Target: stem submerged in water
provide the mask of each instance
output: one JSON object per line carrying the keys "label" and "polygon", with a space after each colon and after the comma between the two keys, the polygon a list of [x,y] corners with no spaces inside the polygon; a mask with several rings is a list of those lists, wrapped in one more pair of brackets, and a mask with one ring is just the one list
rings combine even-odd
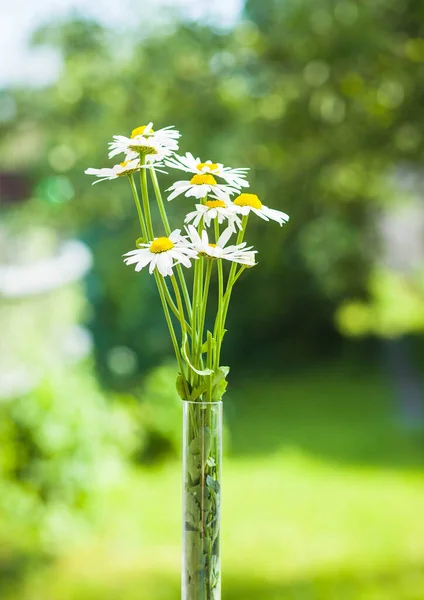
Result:
{"label": "stem submerged in water", "polygon": [[184,525],[183,538],[182,600],[220,600],[220,534],[222,435],[222,402],[209,403],[197,402],[183,402],[183,520]]}

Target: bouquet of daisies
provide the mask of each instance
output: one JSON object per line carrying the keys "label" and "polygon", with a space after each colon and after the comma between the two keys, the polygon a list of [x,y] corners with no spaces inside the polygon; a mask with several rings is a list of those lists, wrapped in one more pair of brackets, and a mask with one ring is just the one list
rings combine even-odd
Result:
{"label": "bouquet of daisies", "polygon": [[[243,241],[250,215],[282,225],[289,220],[288,214],[266,207],[255,194],[242,191],[249,187],[246,168],[231,168],[208,160],[204,162],[190,153],[178,155],[180,133],[171,127],[154,130],[153,123],[133,129],[130,137],[117,135],[109,145],[109,159],[123,154],[123,161],[110,168],[95,169],[89,168],[85,172],[98,178],[95,182],[123,178],[127,178],[133,195],[141,232],[135,248],[124,255],[124,262],[135,267],[137,273],[146,268],[155,279],[178,364],[177,389],[186,406],[184,465],[184,546],[183,597],[190,600],[209,599],[218,600],[220,592],[219,548],[220,498],[220,419],[217,408],[226,389],[229,367],[220,364],[226,320],[233,287],[245,270],[255,266],[257,251]],[[167,167],[184,172],[184,179],[175,182],[167,189],[169,202],[181,196],[196,199],[185,218],[184,227],[171,228],[158,180],[157,173],[167,173]],[[150,197],[153,193],[160,217],[160,230],[153,224]],[[209,292],[212,277],[217,279],[217,297],[210,303]],[[187,278],[189,268],[193,275]]]}

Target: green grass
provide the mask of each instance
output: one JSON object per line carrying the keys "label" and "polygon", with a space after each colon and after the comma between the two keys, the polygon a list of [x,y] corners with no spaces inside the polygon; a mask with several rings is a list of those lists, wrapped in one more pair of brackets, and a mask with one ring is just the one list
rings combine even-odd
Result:
{"label": "green grass", "polygon": [[[403,430],[395,411],[395,403],[382,377],[333,367],[308,371],[278,378],[262,378],[233,385],[226,399],[227,425],[232,434],[224,464],[223,565],[223,600],[424,600],[424,480],[419,470],[424,463],[422,432]],[[138,471],[127,484],[100,502],[96,520],[96,534],[86,538],[56,562],[29,572],[18,588],[4,597],[8,600],[169,600],[179,598],[180,538],[180,464],[169,463],[159,468]]]}

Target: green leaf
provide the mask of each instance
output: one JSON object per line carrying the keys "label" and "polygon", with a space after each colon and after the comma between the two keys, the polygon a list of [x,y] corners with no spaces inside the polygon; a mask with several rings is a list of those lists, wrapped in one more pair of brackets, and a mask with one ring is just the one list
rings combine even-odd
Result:
{"label": "green leaf", "polygon": [[213,379],[212,385],[215,386],[223,379],[227,377],[230,370],[230,367],[226,366],[221,366],[218,368],[218,372]]}
{"label": "green leaf", "polygon": [[202,469],[201,458],[199,454],[193,453],[190,451],[187,457],[187,470],[192,482],[197,485],[201,476]]}
{"label": "green leaf", "polygon": [[219,482],[211,477],[209,474],[206,478],[206,482],[207,486],[211,489],[217,494],[219,494],[220,488]]}
{"label": "green leaf", "polygon": [[201,396],[204,392],[206,392],[208,386],[207,383],[203,383],[203,384],[196,388],[194,388],[190,396],[190,400],[195,400]]}
{"label": "green leaf", "polygon": [[200,506],[198,501],[196,497],[191,493],[187,491],[185,498],[186,508],[185,512],[185,516],[186,528],[188,524],[191,530],[200,530]]}
{"label": "green leaf", "polygon": [[199,436],[198,436],[192,440],[189,446],[189,453],[197,455],[202,455],[206,463],[207,458],[208,459],[211,447],[212,441],[212,435],[211,431],[209,427],[204,427]]}
{"label": "green leaf", "polygon": [[216,346],[216,340],[213,336],[212,332],[209,330],[207,330],[207,338],[206,342],[203,343],[202,347],[202,351],[203,353],[208,351],[209,350],[213,350]]}
{"label": "green leaf", "polygon": [[188,399],[186,396],[186,387],[187,387],[190,393],[190,390],[191,386],[190,385],[184,378],[180,373],[177,377],[176,382],[176,386],[177,392],[181,399],[184,400],[189,400],[191,396],[190,395]]}
{"label": "green leaf", "polygon": [[203,502],[203,512],[205,513],[209,513],[212,509],[214,502],[213,498],[211,494],[208,493],[204,495]]}
{"label": "green leaf", "polygon": [[213,386],[212,401],[220,401],[225,393],[228,383],[226,380],[226,378],[228,375],[230,368],[226,366],[222,366],[218,368],[218,372],[215,377],[213,381]]}
{"label": "green leaf", "polygon": [[189,359],[186,347],[188,343],[188,338],[186,332],[183,337],[183,342],[181,348],[181,353],[184,359],[191,369],[198,374],[203,376],[204,375],[211,375],[215,372],[213,370],[209,369],[200,370],[193,366]]}
{"label": "green leaf", "polygon": [[190,577],[194,577],[200,565],[199,566],[197,558],[198,554],[199,536],[199,531],[194,531],[190,529],[186,529],[184,534],[185,538],[186,564],[186,567],[189,572]]}

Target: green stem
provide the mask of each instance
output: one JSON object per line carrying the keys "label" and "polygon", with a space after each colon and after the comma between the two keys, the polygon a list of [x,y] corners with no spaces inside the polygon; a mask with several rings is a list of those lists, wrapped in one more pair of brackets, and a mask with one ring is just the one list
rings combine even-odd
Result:
{"label": "green stem", "polygon": [[[141,168],[140,173],[140,178],[143,206],[147,227],[147,232],[150,240],[154,240],[154,236],[152,222],[150,208],[148,193],[147,178],[146,168]],[[140,164],[145,166],[145,155],[140,153]]]}
{"label": "green stem", "polygon": [[145,240],[145,242],[148,242],[148,235],[146,226],[139,198],[137,189],[134,180],[132,172],[128,177],[133,194],[134,198],[139,219],[141,229],[143,237]]}
{"label": "green stem", "polygon": [[184,338],[186,335],[186,324],[183,307],[181,296],[177,282],[173,274],[170,278],[174,291],[177,303],[182,334]]}
{"label": "green stem", "polygon": [[247,265],[241,265],[240,269],[233,278],[232,283],[230,289],[226,291],[223,298],[224,300],[224,308],[225,306],[228,311],[228,307],[233,287],[236,282],[245,269],[248,268]]}
{"label": "green stem", "polygon": [[203,267],[204,257],[200,256],[195,262],[195,266],[193,286],[193,299],[192,322],[192,330],[193,334],[192,339],[192,357],[193,365],[197,368],[203,368],[203,362],[201,356],[202,332],[200,329],[202,295],[203,287]]}
{"label": "green stem", "polygon": [[164,227],[167,236],[169,236],[171,232],[170,224],[169,223],[165,209],[164,204],[162,197],[155,170],[152,168],[150,170],[151,178],[158,205],[159,210],[160,214]]}
{"label": "green stem", "polygon": [[217,340],[216,359],[217,369],[219,366],[220,356],[222,345],[222,340],[224,333],[225,325],[228,312],[231,295],[233,287],[237,280],[247,267],[243,264],[240,269],[233,278],[231,282],[231,286],[227,289],[223,297],[221,317],[220,323],[220,327],[219,331],[217,335]]}
{"label": "green stem", "polygon": [[[239,230],[236,242],[236,245],[241,244],[243,241],[245,232],[247,225],[249,215],[244,215],[242,219],[242,228]],[[235,273],[237,267],[237,263],[233,263],[231,267],[227,283],[226,291],[230,290],[231,283]]]}
{"label": "green stem", "polygon": [[154,273],[157,285],[161,299],[163,308],[165,315],[166,320],[172,341],[176,357],[183,380],[184,389],[186,397],[189,398],[189,391],[185,374],[184,367],[179,346],[177,340],[175,332],[167,304],[164,289],[165,283],[164,278],[155,271]]}
{"label": "green stem", "polygon": [[207,262],[206,272],[203,290],[201,307],[199,324],[198,325],[200,333],[201,345],[203,344],[204,333],[204,328],[206,316],[207,305],[209,288],[214,259],[209,259]]}
{"label": "green stem", "polygon": [[[207,338],[207,368],[211,369],[212,371],[213,361],[213,344],[212,346],[213,337],[209,334]],[[212,401],[212,397],[213,393],[212,386],[214,374],[209,375],[208,386],[208,391],[209,401]]]}
{"label": "green stem", "polygon": [[197,294],[197,287],[198,271],[199,267],[198,263],[204,258],[200,257],[195,261],[194,268],[193,287],[192,289],[193,305],[191,321],[191,325],[193,334],[192,339],[192,347],[191,349],[193,358],[195,354],[197,339],[196,335],[197,329]]}
{"label": "green stem", "polygon": [[203,286],[204,264],[204,259],[200,259],[199,262],[198,287],[197,309],[198,313],[198,331],[197,342],[196,359],[201,361],[201,347],[203,342],[202,335],[202,330],[200,326],[200,321],[202,310],[202,303],[203,299],[202,296]]}
{"label": "green stem", "polygon": [[[179,314],[179,319],[181,327],[183,342],[185,344],[187,340],[187,334],[186,323],[184,313],[183,305],[177,281],[173,274],[170,278],[174,291],[177,303]],[[188,379],[190,383],[192,379],[190,375],[191,370],[189,365],[187,365],[188,375]],[[195,374],[193,371],[193,378]]]}
{"label": "green stem", "polygon": [[[171,228],[167,216],[163,200],[155,170],[150,168],[151,178],[157,202],[163,225],[167,236],[169,236],[171,232]],[[185,303],[189,317],[189,319],[192,311],[190,298],[182,267],[179,263],[176,267],[177,274],[179,279]]]}
{"label": "green stem", "polygon": [[[222,304],[218,306],[218,310],[214,330],[214,336],[216,335],[217,340],[215,362],[217,369],[219,366],[221,349],[222,345],[222,338],[224,334],[225,325],[233,286],[246,267],[242,267],[236,275],[237,263],[234,262],[231,266],[227,282],[225,294],[222,296]],[[243,241],[247,225],[249,215],[244,215],[242,221],[242,228],[238,233],[236,245],[241,244]]]}
{"label": "green stem", "polygon": [[[164,293],[169,306],[174,315],[180,320],[180,313],[177,307],[170,294],[167,286],[165,281],[164,289]],[[190,325],[185,320],[185,325],[186,329],[190,336],[192,335],[192,331]]]}
{"label": "green stem", "polygon": [[[218,342],[223,334],[223,263],[222,259],[217,259],[218,281],[218,300],[216,321],[215,324],[216,332],[214,331],[217,340],[215,362],[215,370],[219,369],[219,358],[218,349],[222,340],[219,344]],[[218,219],[216,217],[214,224],[216,242],[217,244],[220,234]]]}
{"label": "green stem", "polygon": [[[156,270],[154,273],[166,320],[171,337],[183,382],[185,394],[188,399],[189,391],[180,349],[177,340],[167,302],[167,296],[169,296],[169,292],[167,288],[163,277]],[[154,237],[149,203],[146,168],[142,168],[140,172],[141,190],[142,199],[146,222],[146,232],[148,237],[153,241]],[[140,154],[140,161],[141,165],[145,165],[145,155]],[[185,327],[185,320],[183,314],[183,322]],[[181,312],[178,310],[178,314]]]}

